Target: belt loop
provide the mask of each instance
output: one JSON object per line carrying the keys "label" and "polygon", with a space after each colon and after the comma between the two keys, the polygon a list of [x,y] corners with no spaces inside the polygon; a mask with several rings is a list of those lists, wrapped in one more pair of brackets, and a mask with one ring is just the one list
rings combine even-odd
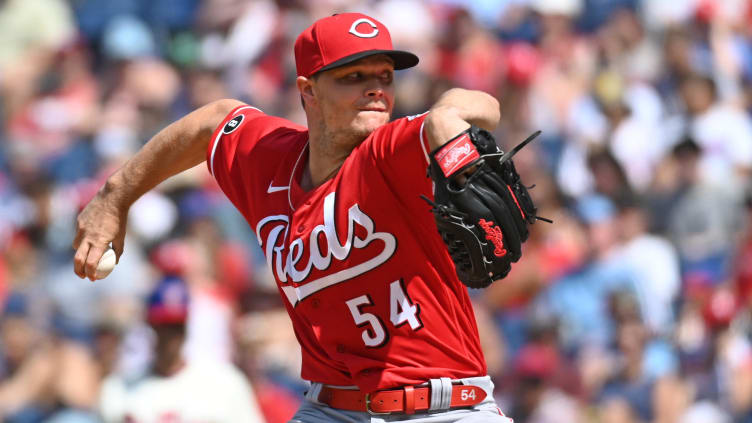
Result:
{"label": "belt loop", "polygon": [[430,396],[429,410],[441,410],[442,388],[442,382],[438,379],[429,379],[430,389]]}
{"label": "belt loop", "polygon": [[440,380],[442,386],[441,393],[440,409],[445,410],[450,408],[452,395],[452,383],[450,378],[446,377],[442,377]]}
{"label": "belt loop", "polygon": [[404,407],[405,413],[410,415],[415,413],[415,394],[413,386],[406,386],[402,389],[404,389],[405,398]]}
{"label": "belt loop", "polygon": [[306,399],[318,404],[323,404],[319,401],[319,397],[323,386],[320,382],[312,382],[310,388],[305,394]]}

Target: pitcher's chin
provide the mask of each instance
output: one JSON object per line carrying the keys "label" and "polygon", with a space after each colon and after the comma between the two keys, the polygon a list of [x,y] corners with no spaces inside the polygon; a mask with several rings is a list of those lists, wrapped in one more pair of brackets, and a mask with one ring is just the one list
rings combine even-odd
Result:
{"label": "pitcher's chin", "polygon": [[389,122],[389,113],[385,111],[360,111],[353,123],[353,129],[357,134],[367,136],[375,130]]}

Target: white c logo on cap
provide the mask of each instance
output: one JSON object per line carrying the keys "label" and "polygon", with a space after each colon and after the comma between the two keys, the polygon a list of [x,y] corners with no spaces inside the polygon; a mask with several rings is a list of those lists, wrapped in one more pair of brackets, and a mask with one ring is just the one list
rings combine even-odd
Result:
{"label": "white c logo on cap", "polygon": [[[355,21],[354,21],[349,30],[349,33],[362,38],[372,38],[379,34],[379,30],[376,24],[370,20],[366,18],[361,18]],[[373,29],[373,31],[367,34],[359,32],[357,29],[357,26],[362,23],[366,23],[370,25]]]}

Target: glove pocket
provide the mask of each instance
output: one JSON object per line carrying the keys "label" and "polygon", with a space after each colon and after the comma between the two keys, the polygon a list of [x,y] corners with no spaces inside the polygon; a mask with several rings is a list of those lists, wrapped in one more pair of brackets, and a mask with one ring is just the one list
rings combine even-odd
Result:
{"label": "glove pocket", "polygon": [[484,239],[479,239],[473,226],[467,224],[459,216],[440,217],[436,216],[436,222],[438,230],[454,263],[457,275],[461,282],[471,288],[486,288],[492,281],[490,274],[493,270],[490,263],[485,259],[488,248]]}
{"label": "glove pocket", "polygon": [[486,256],[488,260],[514,262],[518,261],[521,255],[521,240],[511,211],[500,197],[483,182],[482,176],[467,185],[462,199],[464,204],[458,205],[458,209],[467,211],[479,237],[485,240],[491,250],[490,254]]}
{"label": "glove pocket", "polygon": [[512,187],[506,184],[496,173],[489,172],[480,176],[483,182],[498,198],[504,205],[509,214],[515,228],[516,228],[520,244],[526,241],[529,235],[528,222],[528,216],[535,216],[534,215],[534,209],[532,215],[530,215],[518,201],[517,197]]}

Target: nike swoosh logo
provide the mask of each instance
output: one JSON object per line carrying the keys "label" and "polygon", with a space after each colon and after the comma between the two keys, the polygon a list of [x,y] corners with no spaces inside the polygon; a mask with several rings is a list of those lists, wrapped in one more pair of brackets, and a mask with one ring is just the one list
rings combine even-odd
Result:
{"label": "nike swoosh logo", "polygon": [[284,191],[289,189],[289,186],[273,186],[273,182],[270,182],[270,184],[267,190],[267,193],[272,193],[280,191]]}

